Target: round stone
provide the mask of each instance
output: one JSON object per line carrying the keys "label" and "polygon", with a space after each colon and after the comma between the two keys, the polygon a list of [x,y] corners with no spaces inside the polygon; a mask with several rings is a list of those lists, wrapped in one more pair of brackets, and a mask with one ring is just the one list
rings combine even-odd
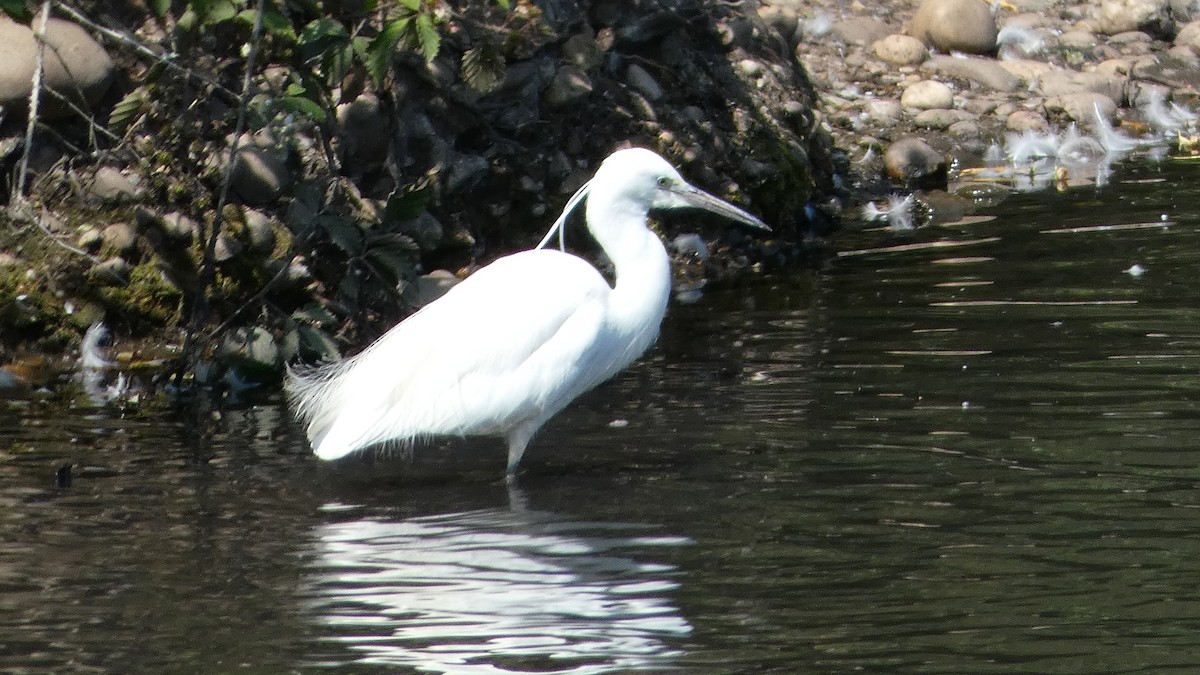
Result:
{"label": "round stone", "polygon": [[892,34],[874,43],[874,51],[879,58],[888,63],[895,65],[916,65],[921,63],[928,57],[928,51],[923,42],[911,36],[898,34]]}
{"label": "round stone", "polygon": [[903,93],[900,100],[902,105],[907,108],[928,109],[951,108],[953,104],[953,91],[945,84],[931,80],[924,80],[911,84]]}
{"label": "round stone", "polygon": [[887,175],[894,179],[911,183],[919,183],[940,175],[944,177],[948,165],[944,156],[921,139],[914,137],[905,137],[892,144],[885,153],[884,165]]}
{"label": "round stone", "polygon": [[924,0],[909,24],[908,33],[925,43],[945,52],[958,51],[974,54],[989,54],[995,51],[998,29],[990,5],[982,0]]}

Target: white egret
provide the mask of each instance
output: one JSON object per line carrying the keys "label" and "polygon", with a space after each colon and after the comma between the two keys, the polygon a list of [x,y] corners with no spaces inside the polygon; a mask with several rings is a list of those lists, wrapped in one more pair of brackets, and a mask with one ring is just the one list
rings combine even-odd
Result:
{"label": "white egret", "polygon": [[407,445],[421,438],[446,435],[503,436],[508,446],[507,472],[511,478],[531,438],[542,425],[575,398],[613,376],[641,355],[656,339],[672,287],[668,255],[658,236],[646,226],[650,209],[701,208],[754,227],[769,229],[760,219],[687,183],[667,161],[645,148],[619,150],[602,163],[592,180],[576,195],[547,238],[563,223],[569,211],[586,196],[586,225],[615,267],[615,284],[611,287],[601,274],[582,258],[558,250],[538,248],[501,257],[400,323],[357,356],[305,372],[289,372],[286,388],[318,457],[331,460],[379,443]]}

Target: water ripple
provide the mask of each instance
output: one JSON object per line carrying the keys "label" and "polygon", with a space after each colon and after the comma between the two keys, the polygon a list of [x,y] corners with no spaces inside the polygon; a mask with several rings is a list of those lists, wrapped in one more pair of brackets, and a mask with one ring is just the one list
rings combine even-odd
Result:
{"label": "water ripple", "polygon": [[642,526],[566,521],[547,513],[490,509],[398,520],[367,517],[319,525],[313,532],[314,561],[304,594],[311,615],[328,633],[327,637],[356,653],[358,662],[407,666],[434,673],[522,673],[533,662],[541,672],[584,674],[663,668],[679,653],[669,640],[689,634],[692,628],[670,599],[678,584],[674,565],[635,560],[627,551],[688,545],[687,539],[655,534]]}

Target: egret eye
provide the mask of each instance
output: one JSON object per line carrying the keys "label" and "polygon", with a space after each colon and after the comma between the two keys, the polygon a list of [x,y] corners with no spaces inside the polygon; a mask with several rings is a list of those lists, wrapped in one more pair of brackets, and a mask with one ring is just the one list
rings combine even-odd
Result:
{"label": "egret eye", "polygon": [[659,188],[666,188],[671,185],[671,181],[669,177],[665,176],[660,176],[657,180],[657,184]]}

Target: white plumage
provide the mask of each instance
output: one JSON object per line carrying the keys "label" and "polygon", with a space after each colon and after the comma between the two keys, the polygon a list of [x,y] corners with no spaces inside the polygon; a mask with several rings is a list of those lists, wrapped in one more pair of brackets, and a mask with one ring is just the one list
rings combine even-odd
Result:
{"label": "white plumage", "polygon": [[612,376],[641,355],[656,339],[671,289],[669,258],[659,238],[646,225],[651,208],[699,207],[756,227],[767,228],[759,219],[687,184],[670,164],[649,150],[629,148],[609,156],[586,188],[586,220],[590,231],[614,265],[616,279],[613,287],[584,259],[558,250],[535,249],[506,256],[483,268],[398,325],[357,356],[304,373],[289,372],[287,390],[318,457],[331,460],[379,443],[409,443],[420,438],[442,435],[491,435],[504,437],[508,445],[508,473],[512,475],[531,437],[544,423],[576,397]]}

